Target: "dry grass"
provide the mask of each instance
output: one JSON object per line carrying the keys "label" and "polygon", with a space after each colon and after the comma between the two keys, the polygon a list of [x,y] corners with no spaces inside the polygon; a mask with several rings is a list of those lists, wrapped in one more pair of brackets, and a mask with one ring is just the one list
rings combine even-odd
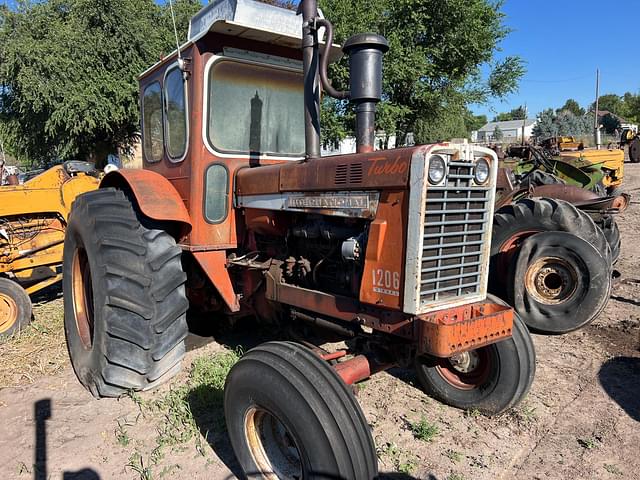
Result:
{"label": "dry grass", "polygon": [[68,357],[65,342],[63,324],[63,301],[61,297],[51,301],[47,301],[34,305],[34,319],[26,329],[19,333],[10,337],[0,339],[0,389],[8,387],[30,384],[42,376],[53,375],[61,371],[67,363]]}

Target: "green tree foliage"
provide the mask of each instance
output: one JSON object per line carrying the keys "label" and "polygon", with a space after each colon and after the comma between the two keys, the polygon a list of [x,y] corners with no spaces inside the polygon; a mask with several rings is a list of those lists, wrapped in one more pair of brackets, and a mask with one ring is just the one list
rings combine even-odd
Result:
{"label": "green tree foliage", "polygon": [[[414,130],[417,143],[467,135],[465,120],[470,115],[467,106],[471,103],[483,103],[491,98],[502,97],[516,90],[518,82],[524,71],[523,63],[518,57],[507,57],[501,60],[494,58],[500,42],[509,32],[503,24],[504,15],[500,11],[501,3],[490,0],[366,0],[355,2],[348,0],[320,0],[320,5],[326,17],[334,23],[337,43],[343,43],[351,35],[365,31],[382,33],[388,40],[391,48],[384,58],[383,100],[379,106],[380,112],[378,126],[390,134],[396,134],[401,141],[406,133]],[[346,89],[348,85],[348,61],[344,59],[331,67],[330,75],[336,88]],[[353,130],[346,102],[340,102],[336,112],[345,124],[345,130]],[[479,68],[484,65],[489,69],[488,79],[482,79]]]}
{"label": "green tree foliage", "polygon": [[556,113],[559,113],[563,111],[568,111],[577,117],[583,116],[585,114],[585,110],[581,107],[577,101],[573,99],[568,99],[562,107],[556,110]]}
{"label": "green tree foliage", "polygon": [[[600,96],[598,107],[600,111],[608,111],[617,115],[622,115],[624,108],[622,97],[618,95],[614,94],[607,94]],[[591,105],[591,110],[595,110],[595,102]]]}
{"label": "green tree foliage", "polygon": [[504,121],[519,120],[524,120],[526,117],[526,110],[524,106],[520,106],[508,112],[504,112],[499,114],[495,117],[493,121],[498,122]]}
{"label": "green tree foliage", "polygon": [[465,118],[465,124],[467,132],[478,130],[487,124],[488,120],[486,115],[473,115],[470,111]]}
{"label": "green tree foliage", "polygon": [[536,124],[533,129],[533,135],[540,140],[555,136],[581,136],[590,134],[593,130],[594,119],[593,114],[578,116],[573,114],[570,110],[562,110],[557,113],[552,109],[546,109],[538,115]]}
{"label": "green tree foliage", "polygon": [[499,141],[503,139],[504,137],[502,130],[500,129],[498,125],[496,125],[492,134],[492,139],[495,141]]}
{"label": "green tree foliage", "polygon": [[[98,159],[119,147],[130,145],[136,138],[139,127],[139,117],[137,76],[162,56],[175,50],[175,38],[168,4],[159,6],[151,0],[52,0],[37,2],[21,0],[13,10],[5,6],[0,9],[0,130],[15,156],[29,159],[35,163],[59,159],[84,158],[94,154]],[[174,4],[181,43],[185,40],[188,20],[201,6],[198,0],[176,0]]]}
{"label": "green tree foliage", "polygon": [[600,118],[600,122],[606,134],[613,134],[617,130],[619,133],[621,130],[621,123],[619,118],[611,114],[607,114]]}

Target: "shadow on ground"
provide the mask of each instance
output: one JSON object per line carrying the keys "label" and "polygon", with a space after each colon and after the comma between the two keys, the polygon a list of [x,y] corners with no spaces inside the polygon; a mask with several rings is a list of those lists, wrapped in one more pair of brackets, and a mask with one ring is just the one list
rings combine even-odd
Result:
{"label": "shadow on ground", "polygon": [[[52,403],[50,398],[45,398],[34,403],[35,435],[34,469],[34,480],[47,480],[51,478],[48,472],[47,431],[47,427],[46,422],[52,417]],[[86,468],[78,471],[67,471],[63,472],[63,480],[100,480],[100,477],[96,471],[90,468]]]}
{"label": "shadow on ground", "polygon": [[603,364],[599,372],[599,380],[606,393],[633,419],[640,422],[640,358],[632,357],[616,357],[609,360]]}

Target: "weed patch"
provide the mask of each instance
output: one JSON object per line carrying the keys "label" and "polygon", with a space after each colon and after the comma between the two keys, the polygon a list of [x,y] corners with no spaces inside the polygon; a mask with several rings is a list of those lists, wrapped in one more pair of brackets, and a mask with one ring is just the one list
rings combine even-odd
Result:
{"label": "weed patch", "polygon": [[422,417],[419,422],[410,424],[411,430],[415,438],[423,441],[430,442],[439,434],[439,429],[437,425],[432,423],[428,422],[425,417]]}

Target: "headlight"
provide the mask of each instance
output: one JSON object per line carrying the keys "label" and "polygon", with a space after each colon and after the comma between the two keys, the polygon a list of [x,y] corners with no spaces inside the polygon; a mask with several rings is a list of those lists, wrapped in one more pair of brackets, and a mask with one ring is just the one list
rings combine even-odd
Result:
{"label": "headlight", "polygon": [[432,155],[429,160],[428,175],[428,179],[430,183],[434,184],[438,184],[443,180],[446,173],[446,163],[443,157],[439,155]]}
{"label": "headlight", "polygon": [[475,168],[474,177],[476,184],[482,184],[486,183],[489,178],[490,174],[490,165],[485,159],[481,159],[477,161]]}

